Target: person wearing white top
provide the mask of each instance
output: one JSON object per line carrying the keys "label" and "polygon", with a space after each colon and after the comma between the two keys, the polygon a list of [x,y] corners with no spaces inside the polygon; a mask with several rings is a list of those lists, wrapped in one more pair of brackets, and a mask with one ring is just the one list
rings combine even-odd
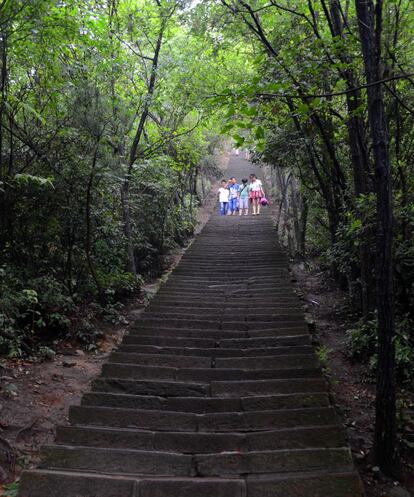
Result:
{"label": "person wearing white top", "polygon": [[224,216],[225,215],[227,214],[229,203],[229,198],[230,192],[227,186],[227,184],[226,180],[222,180],[221,185],[222,185],[220,189],[219,188],[218,193],[220,208],[220,215]]}
{"label": "person wearing white top", "polygon": [[250,174],[250,183],[249,196],[251,200],[253,209],[252,215],[260,215],[261,203],[261,199],[265,196],[263,188],[263,185],[261,180],[257,178],[255,174]]}

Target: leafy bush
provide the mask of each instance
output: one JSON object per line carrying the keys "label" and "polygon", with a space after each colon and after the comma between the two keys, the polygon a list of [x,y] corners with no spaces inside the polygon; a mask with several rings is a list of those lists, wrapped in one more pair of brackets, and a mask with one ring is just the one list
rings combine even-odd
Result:
{"label": "leafy bush", "polygon": [[[368,376],[374,379],[377,368],[377,342],[377,321],[375,319],[368,322],[359,321],[355,327],[347,331],[347,341],[350,356],[366,364]],[[414,344],[412,336],[412,331],[414,324],[407,316],[397,322],[395,343],[396,351],[396,368],[399,379],[404,382],[411,381],[414,377],[414,372],[412,366],[414,362]]]}

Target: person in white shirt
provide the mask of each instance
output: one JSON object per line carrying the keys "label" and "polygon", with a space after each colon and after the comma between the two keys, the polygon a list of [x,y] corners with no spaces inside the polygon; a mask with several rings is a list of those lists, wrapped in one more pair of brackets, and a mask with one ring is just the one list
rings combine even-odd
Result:
{"label": "person in white shirt", "polygon": [[220,208],[220,215],[224,216],[225,215],[227,214],[229,203],[229,198],[230,192],[228,188],[228,185],[226,180],[222,180],[221,185],[222,185],[220,189],[219,188],[218,193]]}
{"label": "person in white shirt", "polygon": [[257,178],[255,174],[250,174],[250,181],[249,196],[251,200],[252,204],[252,208],[253,210],[252,215],[259,215],[261,207],[261,200],[265,195],[263,188],[263,185],[261,180]]}

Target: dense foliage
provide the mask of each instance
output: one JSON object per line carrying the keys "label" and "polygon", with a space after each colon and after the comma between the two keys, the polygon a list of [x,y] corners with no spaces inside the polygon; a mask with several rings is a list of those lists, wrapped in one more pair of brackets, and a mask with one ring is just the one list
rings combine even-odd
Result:
{"label": "dense foliage", "polygon": [[[197,207],[209,191],[210,180],[217,175],[223,140],[219,137],[220,117],[205,96],[227,86],[243,65],[230,63],[194,30],[192,34],[187,1],[150,2],[111,0],[106,1],[2,0],[0,4],[0,160],[0,254],[1,258],[0,329],[0,352],[12,356],[31,353],[42,340],[56,338],[72,333],[88,342],[95,338],[93,319],[119,299],[137,291],[145,276],[160,274],[165,254],[176,245],[184,243],[194,228]],[[227,70],[217,79],[218,67]]]}

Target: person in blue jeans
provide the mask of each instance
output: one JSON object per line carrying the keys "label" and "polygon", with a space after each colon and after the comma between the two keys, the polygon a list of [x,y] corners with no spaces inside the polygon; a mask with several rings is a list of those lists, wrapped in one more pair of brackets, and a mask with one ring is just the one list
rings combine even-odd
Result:
{"label": "person in blue jeans", "polygon": [[229,203],[229,199],[230,191],[227,184],[226,180],[222,180],[221,184],[221,188],[218,191],[219,200],[220,208],[220,215],[222,215],[223,216],[227,214]]}
{"label": "person in blue jeans", "polygon": [[239,208],[239,196],[240,186],[237,182],[235,177],[231,177],[228,184],[229,194],[229,207],[228,214],[230,215],[234,215],[238,212]]}

